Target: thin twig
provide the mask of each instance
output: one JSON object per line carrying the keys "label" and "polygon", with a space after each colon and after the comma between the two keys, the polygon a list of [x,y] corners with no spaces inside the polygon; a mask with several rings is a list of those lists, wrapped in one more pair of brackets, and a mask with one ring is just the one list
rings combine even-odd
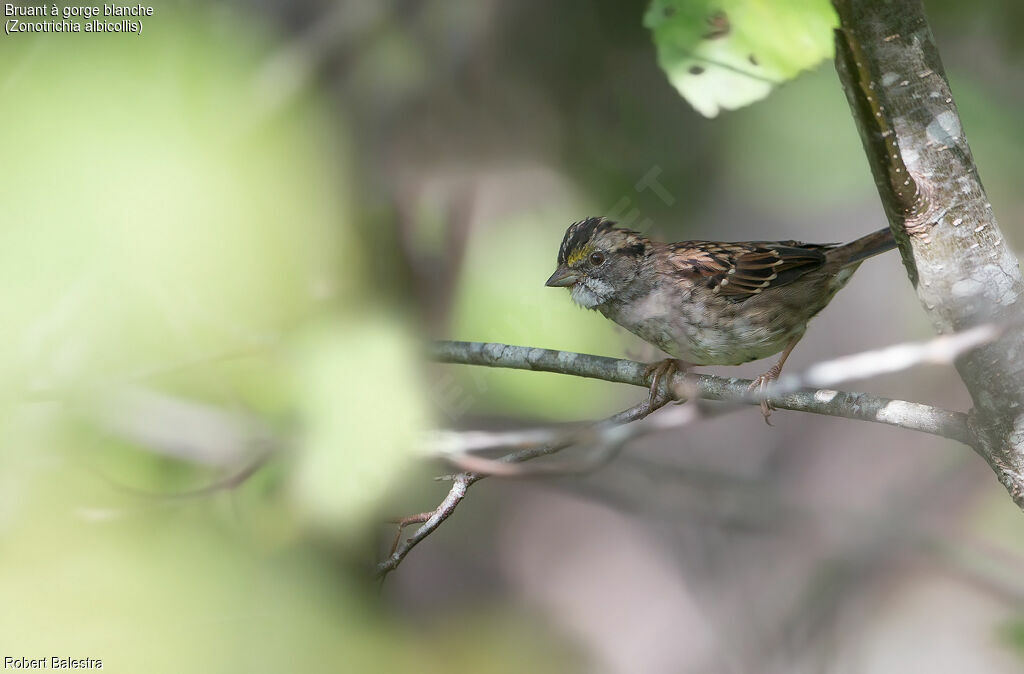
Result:
{"label": "thin twig", "polygon": [[[397,567],[413,548],[440,526],[443,521],[448,518],[463,499],[471,485],[488,476],[502,474],[498,467],[509,466],[558,452],[578,442],[578,437],[566,436],[556,442],[539,443],[508,454],[496,460],[486,460],[488,472],[462,472],[452,477],[452,485],[446,497],[434,511],[396,520],[399,525],[398,538],[388,557],[376,567],[377,575],[382,579]],[[644,418],[664,405],[668,399],[664,396],[652,402],[648,400],[591,425],[587,430],[598,430],[606,435],[613,434],[612,429],[625,428],[624,425]],[[419,522],[424,522],[408,539],[399,542],[402,528],[407,524]],[[613,448],[603,454],[609,460],[628,438],[624,434],[620,440],[611,442],[602,449]],[[564,472],[565,468],[559,468],[558,472]]]}

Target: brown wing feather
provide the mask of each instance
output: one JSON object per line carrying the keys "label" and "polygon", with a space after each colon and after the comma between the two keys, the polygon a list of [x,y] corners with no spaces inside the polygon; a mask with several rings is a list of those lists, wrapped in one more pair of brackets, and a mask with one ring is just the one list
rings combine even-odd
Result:
{"label": "brown wing feather", "polygon": [[826,262],[824,252],[830,245],[804,244],[796,241],[720,243],[701,241],[690,241],[671,244],[671,262],[678,271],[696,276],[699,282],[713,291],[738,301],[759,293],[768,288],[783,286],[820,267]]}

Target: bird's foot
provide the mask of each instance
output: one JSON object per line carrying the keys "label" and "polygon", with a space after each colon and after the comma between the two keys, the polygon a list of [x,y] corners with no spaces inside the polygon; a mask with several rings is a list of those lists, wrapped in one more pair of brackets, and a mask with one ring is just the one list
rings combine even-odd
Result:
{"label": "bird's foot", "polygon": [[747,390],[752,393],[759,392],[762,396],[760,402],[760,408],[765,421],[768,425],[772,425],[769,419],[771,415],[772,411],[776,409],[769,398],[764,395],[767,388],[770,383],[778,379],[781,373],[781,367],[777,364],[763,374],[753,379]]}
{"label": "bird's foot", "polygon": [[684,373],[689,369],[689,364],[679,359],[668,358],[647,365],[644,371],[644,378],[650,377],[650,392],[649,405],[653,407],[658,398],[661,382],[667,382],[667,389],[665,393],[669,398],[675,397],[675,393],[672,389],[671,384],[672,377],[677,373]]}

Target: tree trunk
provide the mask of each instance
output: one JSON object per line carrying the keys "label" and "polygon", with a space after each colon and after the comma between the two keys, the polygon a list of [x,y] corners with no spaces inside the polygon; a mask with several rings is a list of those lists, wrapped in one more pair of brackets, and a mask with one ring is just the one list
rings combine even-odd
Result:
{"label": "tree trunk", "polygon": [[937,332],[949,333],[992,321],[1003,328],[1000,339],[961,356],[955,364],[974,402],[969,421],[976,437],[975,448],[989,463],[1018,506],[1024,508],[1024,333],[1021,329],[1024,285],[1017,260],[1000,232],[980,179],[920,0],[833,0],[841,21],[836,33],[836,67],[845,90],[886,212],[912,283]]}

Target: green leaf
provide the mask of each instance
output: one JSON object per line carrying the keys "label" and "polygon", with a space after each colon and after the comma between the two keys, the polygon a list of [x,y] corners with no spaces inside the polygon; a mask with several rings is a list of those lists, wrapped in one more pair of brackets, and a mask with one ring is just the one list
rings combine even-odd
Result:
{"label": "green leaf", "polygon": [[766,97],[775,86],[814,66],[833,53],[832,29],[837,25],[837,19],[829,0],[652,0],[643,24],[652,31],[659,62],[672,84],[695,109],[706,117],[715,117],[721,109],[736,109]]}

